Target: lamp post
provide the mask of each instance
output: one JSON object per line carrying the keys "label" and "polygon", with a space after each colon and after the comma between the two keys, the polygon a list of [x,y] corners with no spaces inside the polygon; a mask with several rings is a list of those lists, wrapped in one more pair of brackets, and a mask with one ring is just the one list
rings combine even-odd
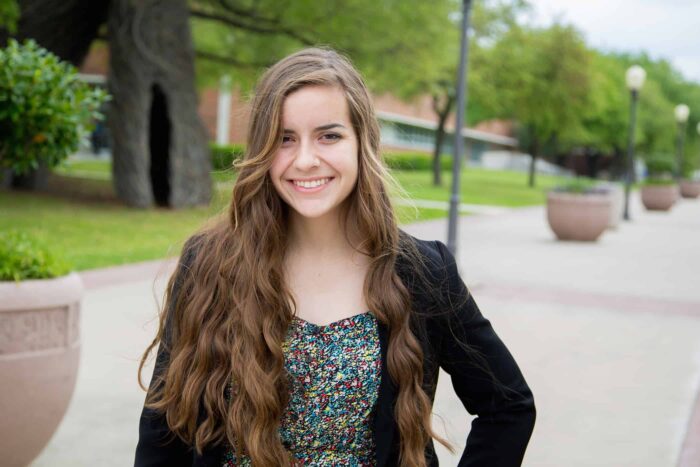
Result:
{"label": "lamp post", "polygon": [[676,181],[680,181],[682,175],[683,155],[683,150],[686,130],[686,126],[689,114],[689,107],[684,104],[680,104],[675,107],[674,112],[675,118],[678,125],[677,150],[677,159],[675,175],[676,175]]}
{"label": "lamp post", "polygon": [[632,182],[634,170],[634,136],[636,120],[636,111],[638,96],[639,92],[643,85],[646,77],[646,73],[644,69],[638,65],[634,65],[627,70],[626,75],[626,84],[631,93],[630,116],[630,120],[628,136],[628,146],[626,163],[625,186],[624,219],[630,221],[629,210],[629,202],[630,186]]}
{"label": "lamp post", "polygon": [[469,17],[471,6],[471,0],[463,0],[461,31],[461,39],[460,58],[457,88],[457,108],[453,165],[453,172],[452,191],[450,199],[447,246],[450,252],[455,256],[457,251],[457,243],[456,241],[460,199],[460,185],[461,163],[463,156],[463,143],[462,128],[464,124],[464,115],[466,103],[466,87],[468,48],[468,39]]}

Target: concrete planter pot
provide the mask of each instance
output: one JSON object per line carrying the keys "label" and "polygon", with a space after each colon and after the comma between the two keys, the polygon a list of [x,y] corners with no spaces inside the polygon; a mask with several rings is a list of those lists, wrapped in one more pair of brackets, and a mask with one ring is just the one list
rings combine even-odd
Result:
{"label": "concrete planter pot", "polygon": [[647,210],[658,211],[669,211],[679,197],[679,189],[677,185],[673,184],[668,185],[646,185],[641,187],[641,198],[643,204]]}
{"label": "concrete planter pot", "polygon": [[692,199],[700,197],[700,180],[681,180],[680,185],[680,192],[682,197]]}
{"label": "concrete planter pot", "polygon": [[612,198],[609,193],[590,193],[582,194],[552,191],[547,194],[547,217],[550,227],[559,240],[588,241],[596,241],[607,228],[611,220]]}
{"label": "concrete planter pot", "polygon": [[83,294],[82,282],[78,274],[72,273],[61,278],[15,282],[0,282],[0,395],[0,452],[2,456],[2,465],[6,467],[26,467],[42,450],[51,438],[64,415],[74,390],[78,370],[80,349],[79,324],[80,306]]}

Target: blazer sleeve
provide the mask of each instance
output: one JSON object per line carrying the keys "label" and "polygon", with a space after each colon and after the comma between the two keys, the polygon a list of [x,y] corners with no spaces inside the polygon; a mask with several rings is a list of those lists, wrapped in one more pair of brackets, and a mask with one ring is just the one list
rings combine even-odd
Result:
{"label": "blazer sleeve", "polygon": [[[139,423],[139,438],[135,454],[135,467],[187,467],[192,465],[194,451],[176,435],[169,428],[164,414],[144,406]],[[168,315],[172,316],[171,311],[177,301],[185,274],[187,273],[194,257],[194,249],[189,241],[184,248],[175,273],[176,275],[168,305]],[[163,339],[166,345],[161,342],[157,352],[155,367],[149,388],[149,392],[154,390],[157,378],[167,367],[169,359],[169,354],[166,348],[170,345],[170,336],[169,323],[167,320]]]}
{"label": "blazer sleeve", "polygon": [[509,467],[520,466],[535,423],[536,413],[533,395],[514,359],[489,322],[483,315],[459,275],[454,257],[443,243],[436,242],[444,264],[444,283],[441,288],[454,307],[441,320],[441,334],[438,347],[438,363],[451,377],[453,388],[469,413],[477,416],[472,423],[465,450],[458,465],[462,467]]}

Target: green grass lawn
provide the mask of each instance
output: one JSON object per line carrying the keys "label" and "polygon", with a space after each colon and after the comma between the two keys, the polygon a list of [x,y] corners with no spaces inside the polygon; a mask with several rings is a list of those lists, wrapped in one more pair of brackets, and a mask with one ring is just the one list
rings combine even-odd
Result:
{"label": "green grass lawn", "polygon": [[[490,205],[510,207],[517,207],[544,204],[546,191],[562,182],[566,178],[557,176],[537,175],[535,188],[528,188],[527,183],[527,173],[488,170],[468,167],[463,170],[460,181],[461,202],[469,204]],[[449,201],[452,179],[451,172],[442,172],[443,187],[436,187],[432,186],[432,173],[421,171],[394,171],[393,175],[404,189],[415,199]]]}
{"label": "green grass lawn", "polygon": [[[29,232],[63,255],[78,270],[82,270],[136,262],[177,255],[184,241],[208,220],[226,210],[229,198],[229,191],[217,190],[214,199],[209,207],[179,210],[159,209],[144,210],[125,207],[116,203],[76,201],[48,195],[14,192],[0,192],[0,230],[17,229]],[[407,207],[399,206],[396,211],[402,223],[444,217],[445,213],[441,210],[429,209],[413,210]]]}
{"label": "green grass lawn", "polygon": [[[113,202],[94,202],[63,198],[57,196],[17,192],[0,192],[0,231],[14,228],[30,232],[63,254],[78,270],[82,270],[154,259],[178,254],[184,240],[210,219],[226,210],[235,173],[229,171],[213,172],[213,178],[217,185],[214,198],[209,207],[178,210],[160,209],[145,210],[129,208]],[[526,174],[465,168],[461,181],[462,203],[487,204],[503,206],[522,206],[540,204],[544,201],[544,190],[556,184],[558,178],[539,176],[537,189],[526,188]],[[443,173],[444,187],[433,188],[431,174],[426,172],[395,171],[394,176],[413,199],[449,200],[450,173]],[[108,161],[85,161],[69,160],[56,170],[60,174],[92,179],[96,183],[109,183],[111,168]],[[447,211],[396,205],[396,211],[402,225],[417,221],[447,217]]]}
{"label": "green grass lawn", "polygon": [[[545,192],[564,180],[564,177],[541,175],[537,175],[537,187],[531,189],[527,185],[527,173],[488,170],[469,167],[464,167],[460,183],[462,203],[516,207],[543,204]],[[419,199],[448,201],[452,179],[450,172],[442,172],[443,187],[432,186],[432,174],[427,171],[393,171],[395,178],[413,199]],[[56,171],[62,174],[93,177],[103,179],[110,179],[111,165],[109,160],[67,160]],[[228,170],[211,172],[213,180],[218,183],[234,182],[236,173]]]}

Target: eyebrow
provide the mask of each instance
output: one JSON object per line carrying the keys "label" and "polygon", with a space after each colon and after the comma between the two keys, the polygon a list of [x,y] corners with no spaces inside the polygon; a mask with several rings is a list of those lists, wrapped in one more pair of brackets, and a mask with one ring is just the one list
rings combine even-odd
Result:
{"label": "eyebrow", "polygon": [[[345,126],[339,123],[329,123],[331,124],[322,125],[318,127],[314,128],[314,131],[323,131],[335,128],[340,128],[347,129]],[[283,132],[286,133],[295,133],[293,130],[284,128]]]}

